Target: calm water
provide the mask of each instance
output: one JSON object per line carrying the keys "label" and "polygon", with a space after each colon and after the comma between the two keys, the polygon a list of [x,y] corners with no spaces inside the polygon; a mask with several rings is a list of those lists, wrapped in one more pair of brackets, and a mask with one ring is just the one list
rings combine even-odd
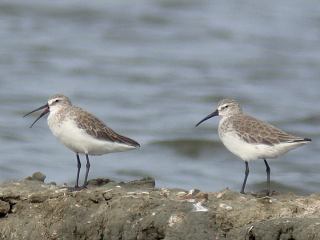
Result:
{"label": "calm water", "polygon": [[[22,118],[23,114],[46,103],[47,97],[55,93],[63,93],[69,96],[75,104],[88,109],[117,131],[139,141],[142,145],[141,150],[93,157],[90,178],[103,177],[126,181],[150,175],[156,178],[157,186],[192,188],[214,191],[227,187],[239,191],[244,175],[244,163],[225,149],[218,139],[216,130],[218,119],[210,120],[198,128],[194,128],[195,123],[214,110],[217,101],[224,97],[234,97],[243,104],[245,111],[293,133],[312,138],[312,143],[270,162],[274,190],[302,192],[320,191],[320,109],[319,105],[320,73],[320,1],[260,1],[249,4],[245,1],[182,0],[90,1],[26,1],[9,0],[0,2],[0,180],[20,179],[38,170],[47,174],[47,181],[73,184],[76,173],[76,162],[75,155],[59,143],[51,134],[44,119],[31,129],[27,128],[35,117]],[[264,189],[266,177],[264,162],[256,161],[250,165],[251,171],[248,181],[248,190]]]}

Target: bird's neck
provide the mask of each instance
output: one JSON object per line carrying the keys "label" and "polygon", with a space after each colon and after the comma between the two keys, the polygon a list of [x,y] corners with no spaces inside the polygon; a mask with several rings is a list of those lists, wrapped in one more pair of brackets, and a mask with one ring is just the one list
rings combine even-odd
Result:
{"label": "bird's neck", "polygon": [[67,112],[68,114],[68,109],[72,106],[63,106],[65,107],[55,108],[50,109],[50,112],[48,118],[48,123],[51,122],[51,123],[56,122],[60,122],[60,123],[65,119]]}
{"label": "bird's neck", "polygon": [[223,124],[228,120],[232,120],[230,119],[240,115],[244,115],[242,114],[244,113],[240,112],[235,114],[230,114],[223,116],[222,117],[219,122],[219,127],[222,126],[223,126]]}

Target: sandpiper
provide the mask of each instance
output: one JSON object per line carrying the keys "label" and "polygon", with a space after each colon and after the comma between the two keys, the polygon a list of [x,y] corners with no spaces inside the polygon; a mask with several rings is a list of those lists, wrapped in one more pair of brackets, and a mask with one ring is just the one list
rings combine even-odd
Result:
{"label": "sandpiper", "polygon": [[[87,180],[90,167],[89,155],[100,155],[114,152],[118,152],[130,150],[140,147],[139,143],[127,137],[120,135],[107,126],[95,116],[84,110],[73,105],[72,104],[68,97],[61,94],[56,94],[48,99],[48,102],[44,105],[28,113],[24,117],[34,112],[44,109],[40,116],[32,123],[31,127],[42,117],[49,113],[47,120],[50,129],[55,137],[67,147],[71,150],[76,153],[77,161],[77,175],[75,187],[76,190],[86,187],[88,183]],[[85,154],[87,163],[86,164],[86,170],[84,183],[82,187],[79,187],[79,176],[81,165],[79,154]]]}
{"label": "sandpiper", "polygon": [[271,158],[275,158],[289,151],[305,144],[311,141],[311,139],[298,137],[287,133],[267,123],[250,116],[243,113],[241,106],[234,99],[223,99],[218,104],[217,109],[195,125],[198,126],[203,122],[215,116],[220,116],[222,117],[219,123],[218,132],[220,139],[228,150],[240,158],[245,161],[245,176],[241,190],[243,194],[249,172],[249,166],[248,162],[254,160],[263,159],[266,166],[268,190],[267,188],[267,195],[270,195],[270,168],[266,159]]}

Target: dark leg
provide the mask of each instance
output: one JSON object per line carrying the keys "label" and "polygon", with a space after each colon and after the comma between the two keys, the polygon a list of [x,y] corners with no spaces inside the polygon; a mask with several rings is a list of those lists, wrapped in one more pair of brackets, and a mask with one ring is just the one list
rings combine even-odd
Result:
{"label": "dark leg", "polygon": [[244,194],[244,191],[246,184],[249,173],[249,166],[247,161],[245,161],[245,165],[246,167],[245,172],[245,176],[244,180],[240,193]]}
{"label": "dark leg", "polygon": [[79,188],[79,183],[78,185],[79,181],[79,175],[81,167],[81,164],[78,152],[76,155],[77,157],[77,169],[78,167],[77,172],[77,176],[76,181],[75,188]]}
{"label": "dark leg", "polygon": [[267,192],[267,196],[271,195],[270,194],[270,173],[271,171],[269,166],[265,158],[264,161],[264,162],[266,166],[267,178],[267,188],[268,186]]}
{"label": "dark leg", "polygon": [[85,178],[84,182],[83,187],[86,187],[88,183],[87,184],[88,175],[90,167],[90,164],[88,154],[86,154],[86,161],[87,159],[86,168]]}

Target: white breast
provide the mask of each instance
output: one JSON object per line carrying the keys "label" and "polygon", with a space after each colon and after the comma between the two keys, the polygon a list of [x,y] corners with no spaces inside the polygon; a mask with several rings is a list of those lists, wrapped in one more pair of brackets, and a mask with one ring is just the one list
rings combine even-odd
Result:
{"label": "white breast", "polygon": [[48,125],[54,136],[56,136],[60,142],[73,151],[77,153],[80,153],[92,155],[100,155],[113,152],[118,152],[130,150],[135,148],[135,147],[128,145],[120,143],[97,139],[92,136],[87,134],[85,130],[78,128],[74,120],[66,118],[60,123],[51,113],[48,117]]}
{"label": "white breast", "polygon": [[219,135],[221,140],[228,150],[243,160],[248,161],[260,159],[266,159],[275,158],[287,152],[292,149],[297,148],[305,143],[281,143],[273,146],[262,144],[251,144],[246,142],[239,137],[233,132],[225,133],[221,135],[219,130]]}

